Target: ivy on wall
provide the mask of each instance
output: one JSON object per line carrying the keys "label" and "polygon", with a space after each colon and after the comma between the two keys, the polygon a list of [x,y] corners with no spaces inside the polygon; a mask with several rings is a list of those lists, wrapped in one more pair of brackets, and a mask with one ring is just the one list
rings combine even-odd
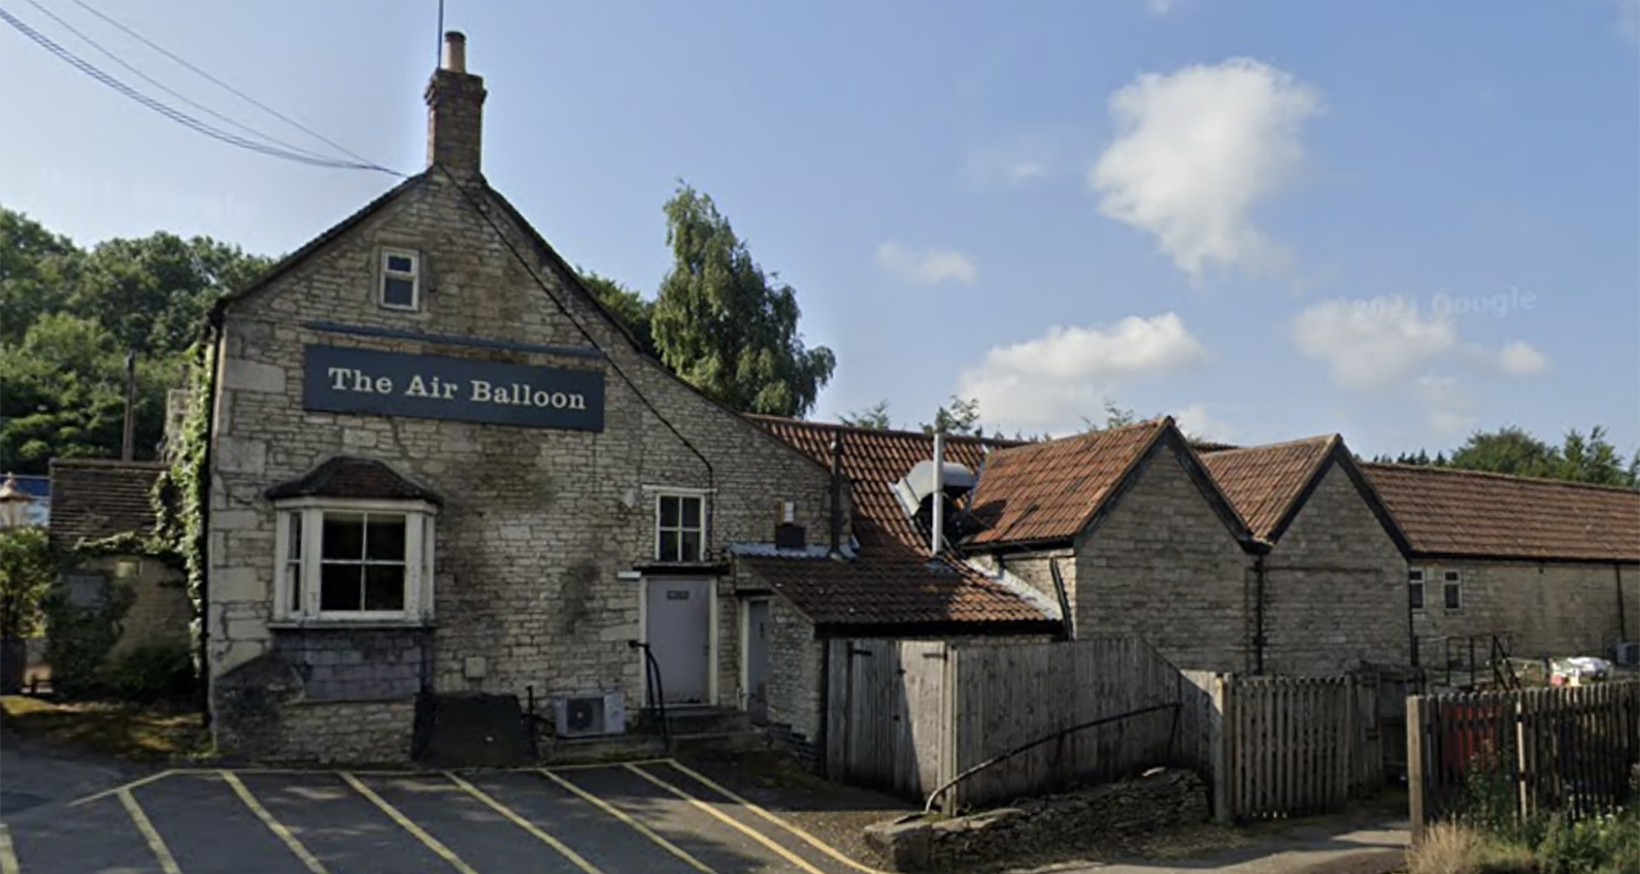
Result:
{"label": "ivy on wall", "polygon": [[187,406],[179,431],[167,451],[170,463],[156,484],[153,496],[157,522],[154,537],[160,550],[178,560],[185,572],[187,591],[194,610],[193,635],[197,641],[202,630],[202,616],[207,554],[205,518],[209,500],[206,469],[210,433],[211,377],[215,363],[214,345],[201,341],[190,352],[187,385]]}

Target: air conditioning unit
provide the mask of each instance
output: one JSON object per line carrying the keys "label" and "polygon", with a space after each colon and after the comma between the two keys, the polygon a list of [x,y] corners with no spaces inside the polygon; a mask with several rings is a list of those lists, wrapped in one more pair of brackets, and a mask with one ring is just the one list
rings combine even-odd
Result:
{"label": "air conditioning unit", "polygon": [[554,702],[554,724],[557,737],[573,738],[620,734],[626,731],[626,712],[623,693],[618,692],[559,697]]}
{"label": "air conditioning unit", "polygon": [[1614,662],[1619,665],[1632,667],[1640,666],[1640,641],[1618,642],[1614,648]]}

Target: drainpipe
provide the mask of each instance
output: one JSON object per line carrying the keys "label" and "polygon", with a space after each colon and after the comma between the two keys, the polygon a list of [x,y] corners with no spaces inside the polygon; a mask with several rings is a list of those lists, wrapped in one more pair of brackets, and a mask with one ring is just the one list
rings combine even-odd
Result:
{"label": "drainpipe", "polygon": [[1255,557],[1254,571],[1255,579],[1254,633],[1252,638],[1253,648],[1253,672],[1255,676],[1264,674],[1265,621],[1266,555],[1260,554]]}
{"label": "drainpipe", "polygon": [[1633,637],[1629,637],[1623,590],[1623,581],[1620,563],[1614,563],[1614,574],[1616,585],[1616,600],[1618,627],[1618,642],[1633,640],[1640,640],[1640,633]]}
{"label": "drainpipe", "polygon": [[840,542],[842,525],[842,509],[841,505],[843,441],[841,434],[834,434],[829,447],[831,464],[830,489],[830,539],[829,556],[837,559],[841,554]]}
{"label": "drainpipe", "polygon": [[944,493],[943,469],[945,440],[944,431],[940,430],[935,432],[933,456],[933,497],[930,554],[931,558],[937,558],[942,550],[943,533]]}

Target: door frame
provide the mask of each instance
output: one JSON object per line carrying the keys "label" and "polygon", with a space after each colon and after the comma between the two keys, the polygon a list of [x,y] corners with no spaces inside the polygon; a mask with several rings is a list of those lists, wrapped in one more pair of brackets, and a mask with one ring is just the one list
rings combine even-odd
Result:
{"label": "door frame", "polygon": [[[718,592],[718,577],[681,575],[645,575],[640,578],[637,589],[639,632],[639,640],[647,645],[650,641],[648,602],[651,583],[678,581],[700,582],[705,584],[708,604],[708,638],[706,703],[697,706],[716,707],[719,701],[719,679],[718,660],[720,652],[720,608]],[[643,650],[636,652],[639,670],[639,707],[646,706],[649,689],[649,678]]]}
{"label": "door frame", "polygon": [[750,658],[750,606],[754,603],[762,603],[768,607],[770,620],[772,623],[772,597],[767,595],[756,595],[742,598],[737,601],[737,611],[739,654],[737,671],[738,699],[737,706],[740,711],[749,712],[750,686],[749,666]]}

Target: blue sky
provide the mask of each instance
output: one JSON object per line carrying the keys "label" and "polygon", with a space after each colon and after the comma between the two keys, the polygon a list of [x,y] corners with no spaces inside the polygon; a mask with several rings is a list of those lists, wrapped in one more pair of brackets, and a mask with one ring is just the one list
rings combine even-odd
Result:
{"label": "blue sky", "polygon": [[[661,206],[682,178],[713,197],[762,264],[798,289],[806,341],[832,347],[840,365],[813,416],[828,419],[886,398],[897,421],[914,426],[953,392],[978,398],[988,424],[1033,432],[1073,430],[1108,399],[1145,415],[1169,411],[1194,432],[1250,444],[1339,430],[1360,453],[1453,446],[1475,429],[1516,423],[1545,436],[1602,422],[1627,453],[1640,443],[1640,2],[1633,0],[1421,3],[1173,0],[1001,3],[507,3],[448,0],[445,24],[469,34],[469,68],[487,78],[485,173],[568,259],[652,294],[668,265]],[[209,235],[273,255],[294,249],[387,187],[387,176],[295,166],[219,145],[131,103],[0,26],[0,200],[85,243],[160,230]],[[85,1],[354,152],[410,173],[425,164],[423,87],[436,59],[434,0],[250,3],[191,0]],[[68,0],[36,0],[140,69],[193,99],[284,139],[323,148],[153,53]],[[108,70],[142,85],[25,0],[0,0],[1,7]]]}

